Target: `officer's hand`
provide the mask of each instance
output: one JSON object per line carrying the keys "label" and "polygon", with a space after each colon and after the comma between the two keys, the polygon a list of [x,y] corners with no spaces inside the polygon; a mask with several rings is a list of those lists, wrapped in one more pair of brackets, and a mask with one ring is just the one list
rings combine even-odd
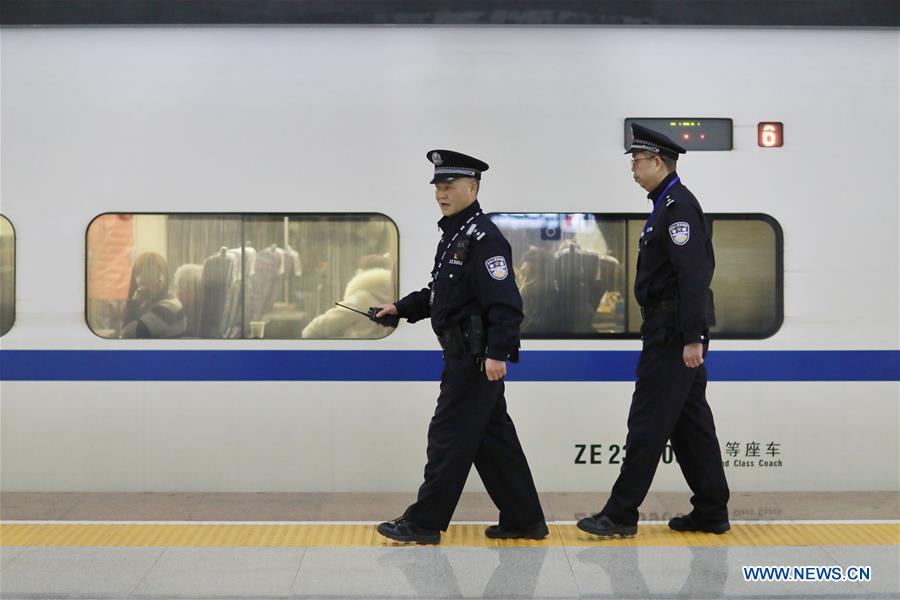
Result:
{"label": "officer's hand", "polygon": [[488,358],[486,358],[484,364],[486,377],[491,381],[496,381],[502,379],[506,373],[506,362]]}
{"label": "officer's hand", "polygon": [[704,361],[703,356],[703,347],[702,343],[692,343],[684,346],[683,355],[684,365],[690,368],[696,368],[703,364]]}
{"label": "officer's hand", "polygon": [[398,313],[396,306],[393,304],[379,304],[374,307],[381,309],[374,317],[379,318],[390,315],[397,315]]}

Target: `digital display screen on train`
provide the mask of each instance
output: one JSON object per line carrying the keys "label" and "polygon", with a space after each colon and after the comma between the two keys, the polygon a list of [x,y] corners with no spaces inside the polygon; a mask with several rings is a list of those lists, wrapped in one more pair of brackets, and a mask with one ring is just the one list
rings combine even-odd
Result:
{"label": "digital display screen on train", "polygon": [[626,150],[630,147],[632,139],[631,124],[636,123],[662,133],[680,144],[688,151],[732,151],[733,121],[729,118],[693,118],[675,117],[673,118],[626,118],[624,130],[624,146]]}

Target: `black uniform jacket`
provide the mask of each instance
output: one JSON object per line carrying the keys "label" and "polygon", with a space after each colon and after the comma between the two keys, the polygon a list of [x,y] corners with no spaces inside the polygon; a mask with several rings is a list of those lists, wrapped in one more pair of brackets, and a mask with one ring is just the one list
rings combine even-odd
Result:
{"label": "black uniform jacket", "polygon": [[[487,357],[505,362],[519,347],[519,328],[523,318],[521,297],[515,281],[510,245],[496,226],[483,213],[471,219],[481,208],[476,200],[472,205],[454,216],[442,218],[438,223],[443,234],[437,248],[431,282],[428,287],[411,293],[396,303],[399,316],[413,322],[430,317],[433,329],[438,336],[450,325],[466,323],[472,314],[481,315],[484,321],[487,341]],[[456,238],[448,250],[448,245],[457,232]]]}
{"label": "black uniform jacket", "polygon": [[707,300],[715,264],[710,229],[698,201],[680,181],[671,186],[661,199],[660,195],[677,176],[673,171],[648,196],[655,208],[641,238],[635,283],[635,296],[641,307],[650,308],[664,301],[675,301],[677,308],[677,327],[683,334],[685,344],[707,341]]}

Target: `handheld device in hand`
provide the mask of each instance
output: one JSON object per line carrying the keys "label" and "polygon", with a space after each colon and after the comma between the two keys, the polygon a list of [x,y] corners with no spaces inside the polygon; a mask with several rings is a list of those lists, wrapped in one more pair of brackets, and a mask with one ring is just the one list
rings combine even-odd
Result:
{"label": "handheld device in hand", "polygon": [[335,305],[367,317],[374,322],[385,327],[394,328],[398,326],[399,322],[399,316],[395,315],[389,315],[379,318],[375,316],[381,310],[377,307],[371,307],[367,312],[363,312],[335,301]]}
{"label": "handheld device in hand", "polygon": [[377,307],[370,307],[368,313],[369,318],[373,321],[385,327],[394,328],[398,326],[399,322],[399,316],[395,315],[387,315],[379,318],[375,316],[382,310]]}

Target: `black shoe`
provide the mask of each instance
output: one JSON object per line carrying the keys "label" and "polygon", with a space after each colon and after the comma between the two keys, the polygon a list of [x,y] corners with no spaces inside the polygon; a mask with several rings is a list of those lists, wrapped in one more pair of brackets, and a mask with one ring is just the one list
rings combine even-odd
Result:
{"label": "black shoe", "polygon": [[608,516],[598,513],[592,516],[580,519],[576,524],[578,528],[589,533],[603,537],[632,537],[637,533],[638,525],[622,525],[614,523]]}
{"label": "black shoe", "polygon": [[384,522],[377,526],[377,531],[382,535],[393,540],[403,542],[414,542],[420,544],[439,544],[441,535],[440,531],[427,529],[423,528],[403,517],[401,517],[392,521]]}
{"label": "black shoe", "polygon": [[726,521],[719,523],[707,523],[696,521],[690,513],[689,515],[677,516],[668,521],[668,525],[672,530],[683,532],[701,532],[718,534],[722,534],[730,530],[730,523]]}
{"label": "black shoe", "polygon": [[493,525],[486,528],[485,534],[488,538],[497,539],[532,539],[539,540],[544,538],[549,534],[549,530],[545,522],[543,521],[530,527],[518,528],[503,527],[499,525]]}

